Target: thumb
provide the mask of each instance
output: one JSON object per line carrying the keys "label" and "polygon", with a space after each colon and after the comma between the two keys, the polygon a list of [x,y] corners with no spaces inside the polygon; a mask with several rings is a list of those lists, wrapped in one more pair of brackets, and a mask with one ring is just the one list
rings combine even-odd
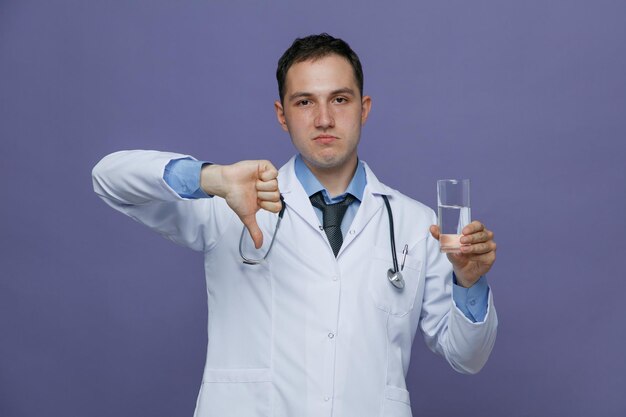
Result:
{"label": "thumb", "polygon": [[434,239],[439,240],[440,235],[440,231],[438,226],[436,225],[431,225],[430,228],[430,232]]}
{"label": "thumb", "polygon": [[263,235],[257,223],[255,214],[252,214],[241,217],[241,219],[244,225],[248,230],[251,237],[254,243],[256,249],[258,249],[262,246],[263,242]]}

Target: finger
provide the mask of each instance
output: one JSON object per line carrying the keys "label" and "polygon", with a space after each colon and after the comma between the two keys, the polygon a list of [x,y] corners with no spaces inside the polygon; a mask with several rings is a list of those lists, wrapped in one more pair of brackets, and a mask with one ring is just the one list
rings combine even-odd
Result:
{"label": "finger", "polygon": [[[476,262],[476,263],[489,266],[489,268],[494,264],[496,259],[496,255],[494,251],[490,251],[490,252],[484,254],[476,255],[472,255],[471,260],[472,262]],[[486,273],[486,271],[482,273],[482,274]]]}
{"label": "finger", "polygon": [[259,191],[274,191],[278,190],[278,182],[275,178],[271,180],[266,181],[258,180],[256,182],[256,189]]}
{"label": "finger", "polygon": [[242,217],[241,219],[243,223],[247,229],[254,243],[256,249],[258,249],[262,246],[263,242],[263,235],[256,221],[256,218],[254,214]]}
{"label": "finger", "polygon": [[277,191],[259,191],[258,190],[257,195],[258,200],[263,201],[275,202],[280,201],[280,193]]}
{"label": "finger", "polygon": [[281,209],[282,208],[282,204],[280,201],[276,202],[264,201],[259,202],[259,204],[261,208],[274,213],[278,213]]}
{"label": "finger", "polygon": [[278,172],[271,162],[267,161],[263,161],[259,163],[258,177],[263,181],[269,181],[277,178]]}
{"label": "finger", "polygon": [[440,231],[438,226],[436,225],[431,225],[429,230],[434,239],[439,240],[440,235]]}
{"label": "finger", "polygon": [[485,254],[496,250],[496,244],[493,242],[484,242],[486,243],[470,244],[472,245],[463,246],[462,245],[460,249],[462,254]]}
{"label": "finger", "polygon": [[460,239],[461,244],[470,244],[486,242],[493,238],[493,233],[486,229],[482,231],[474,233],[470,235],[463,235]]}
{"label": "finger", "polygon": [[462,234],[465,235],[469,235],[473,233],[479,232],[485,229],[485,227],[481,222],[477,221],[473,221],[462,229]]}

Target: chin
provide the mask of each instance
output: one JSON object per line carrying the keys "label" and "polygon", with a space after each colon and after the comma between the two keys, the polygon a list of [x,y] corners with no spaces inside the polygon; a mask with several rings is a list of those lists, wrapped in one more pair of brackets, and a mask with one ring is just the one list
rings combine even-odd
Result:
{"label": "chin", "polygon": [[341,167],[347,163],[348,159],[335,155],[331,156],[314,158],[311,162],[314,166],[320,169],[333,169]]}

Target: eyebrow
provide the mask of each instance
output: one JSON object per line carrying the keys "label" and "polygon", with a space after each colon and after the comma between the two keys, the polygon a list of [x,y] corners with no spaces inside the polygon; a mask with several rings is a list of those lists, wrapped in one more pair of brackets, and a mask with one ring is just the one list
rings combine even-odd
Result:
{"label": "eyebrow", "polygon": [[[329,94],[332,96],[336,95],[345,94],[355,96],[355,93],[353,89],[346,87],[345,88],[341,88],[336,90],[334,90]],[[296,92],[290,95],[289,97],[289,101],[291,101],[297,98],[305,98],[314,96],[314,94],[308,92],[302,91],[300,92]]]}

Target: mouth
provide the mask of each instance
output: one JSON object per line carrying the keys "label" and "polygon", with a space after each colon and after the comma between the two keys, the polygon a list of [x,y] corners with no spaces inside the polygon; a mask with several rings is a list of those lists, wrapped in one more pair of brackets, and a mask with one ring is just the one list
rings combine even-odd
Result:
{"label": "mouth", "polygon": [[330,135],[319,135],[315,137],[314,140],[315,141],[322,144],[329,144],[338,139],[337,137]]}

